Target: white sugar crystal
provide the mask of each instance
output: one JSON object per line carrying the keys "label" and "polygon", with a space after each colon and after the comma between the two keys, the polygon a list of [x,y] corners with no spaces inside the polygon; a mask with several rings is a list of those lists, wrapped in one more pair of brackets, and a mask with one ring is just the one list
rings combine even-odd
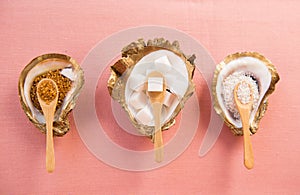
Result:
{"label": "white sugar crystal", "polygon": [[[252,92],[253,100],[253,109],[257,107],[258,106],[259,94],[258,87],[256,82],[249,74],[242,71],[238,71],[240,72],[235,72],[225,78],[223,82],[223,92],[222,94],[224,99],[224,103],[229,112],[232,113],[234,118],[238,120],[240,119],[240,116],[235,104],[234,99],[234,90],[235,86],[241,82],[244,82],[249,84],[251,88]],[[241,95],[242,102],[243,104],[243,100],[245,102],[250,101],[250,96],[248,98],[246,94],[250,94],[250,90],[247,86],[245,90],[245,91],[241,92],[240,97]],[[249,91],[247,93],[247,88],[248,88]]]}
{"label": "white sugar crystal", "polygon": [[250,102],[251,96],[251,91],[250,87],[246,82],[242,82],[238,87],[237,92],[237,97],[239,101],[243,104],[248,104]]}
{"label": "white sugar crystal", "polygon": [[135,117],[140,124],[149,125],[153,119],[153,115],[152,114],[149,106],[147,106],[145,107],[140,110],[139,111],[136,115]]}
{"label": "white sugar crystal", "polygon": [[176,70],[172,70],[169,72],[170,74],[165,75],[166,83],[171,92],[173,93],[180,98],[182,98],[186,92],[188,86],[188,82],[190,82],[177,71]]}
{"label": "white sugar crystal", "polygon": [[61,74],[73,81],[76,79],[76,75],[75,72],[73,72],[72,68],[65,68],[59,72],[61,73]]}
{"label": "white sugar crystal", "polygon": [[159,58],[154,61],[155,67],[155,69],[163,73],[164,74],[165,74],[172,69],[172,66],[167,56],[163,56]]}
{"label": "white sugar crystal", "polygon": [[[125,88],[125,101],[128,109],[133,116],[137,119],[138,123],[145,125],[154,125],[153,117],[152,110],[150,103],[147,96],[146,106],[141,107],[144,103],[144,96],[140,97],[134,93],[144,93],[147,91],[148,83],[147,85],[149,75],[154,71],[158,71],[164,75],[164,83],[171,94],[166,93],[164,104],[162,111],[162,115],[161,120],[163,124],[173,117],[173,113],[176,112],[177,105],[181,102],[182,98],[185,94],[189,86],[189,76],[185,61],[173,52],[166,50],[160,49],[162,50],[154,51],[146,55],[141,59],[136,64],[131,71],[127,80]],[[162,90],[163,85],[159,87]],[[156,92],[156,86],[155,89]]]}
{"label": "white sugar crystal", "polygon": [[166,92],[165,97],[163,104],[168,107],[170,107],[172,103],[176,97],[175,95],[169,92]]}
{"label": "white sugar crystal", "polygon": [[147,104],[147,97],[145,93],[141,92],[134,92],[131,96],[129,102],[131,106],[137,110],[144,108]]}
{"label": "white sugar crystal", "polygon": [[142,86],[142,84],[143,86],[146,80],[146,76],[145,76],[141,74],[136,74],[129,78],[128,84],[129,86],[132,90],[136,90]]}
{"label": "white sugar crystal", "polygon": [[163,78],[161,77],[149,77],[148,80],[148,88],[147,90],[151,92],[159,92],[163,91]]}

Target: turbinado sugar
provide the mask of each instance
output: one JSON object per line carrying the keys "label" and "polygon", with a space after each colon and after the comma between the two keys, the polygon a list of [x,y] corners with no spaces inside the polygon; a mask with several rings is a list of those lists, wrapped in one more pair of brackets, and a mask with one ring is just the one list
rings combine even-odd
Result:
{"label": "turbinado sugar", "polygon": [[57,89],[53,81],[49,80],[41,80],[43,81],[40,81],[39,89],[38,87],[37,92],[42,100],[48,104],[49,104],[56,98],[57,94]]}
{"label": "turbinado sugar", "polygon": [[41,113],[42,111],[42,110],[38,101],[37,94],[37,85],[41,80],[45,78],[52,79],[56,84],[58,88],[59,93],[58,94],[58,98],[57,105],[56,109],[60,108],[63,103],[64,99],[69,91],[71,90],[72,85],[72,81],[68,78],[61,74],[60,73],[61,70],[53,70],[44,73],[36,77],[33,82],[30,90],[30,94],[31,100],[35,108],[37,108]]}

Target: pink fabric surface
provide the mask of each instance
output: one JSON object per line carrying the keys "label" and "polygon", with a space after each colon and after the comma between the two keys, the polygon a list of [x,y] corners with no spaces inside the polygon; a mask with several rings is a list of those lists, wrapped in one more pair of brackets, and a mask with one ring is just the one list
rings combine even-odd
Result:
{"label": "pink fabric surface", "polygon": [[[299,163],[300,159],[300,137],[298,132],[300,115],[299,92],[299,65],[300,35],[300,1],[283,1],[230,1],[222,0],[218,1],[142,0],[138,1],[128,0],[123,2],[117,1],[15,1],[1,0],[0,5],[0,46],[1,52],[0,63],[1,67],[0,76],[1,80],[0,125],[0,194],[254,194],[295,194],[300,191],[299,183],[300,177]],[[91,154],[81,140],[71,116],[71,131],[62,138],[55,138],[56,169],[54,173],[48,174],[45,169],[45,137],[27,119],[19,103],[17,84],[20,72],[29,61],[40,54],[53,52],[69,54],[80,63],[95,44],[111,34],[127,28],[142,25],[161,25],[178,29],[192,36],[207,48],[216,62],[220,62],[226,55],[239,51],[256,51],[262,53],[274,63],[281,77],[274,94],[270,97],[268,110],[261,123],[258,133],[252,137],[255,159],[255,168],[250,171],[245,169],[242,163],[242,138],[233,136],[225,125],[213,149],[203,159],[198,156],[199,147],[205,133],[207,120],[203,122],[191,144],[181,156],[166,166],[152,171],[142,172],[123,171],[109,166],[100,161]],[[200,105],[210,104],[209,98],[200,99]],[[204,106],[201,111],[211,112]]]}

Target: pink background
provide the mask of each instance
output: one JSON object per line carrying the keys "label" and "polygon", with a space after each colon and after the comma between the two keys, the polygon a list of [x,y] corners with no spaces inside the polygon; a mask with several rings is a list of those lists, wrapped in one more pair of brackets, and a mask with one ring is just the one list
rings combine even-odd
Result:
{"label": "pink background", "polygon": [[[291,0],[287,1],[271,0],[242,3],[238,1],[182,1],[178,0],[124,1],[75,1],[71,3],[59,1],[15,1],[1,0],[0,5],[0,45],[1,52],[0,63],[1,67],[0,76],[1,81],[0,124],[0,194],[175,194],[263,194],[267,193],[278,194],[295,194],[299,191],[300,171],[299,167],[300,155],[299,135],[298,130],[300,124],[299,83],[298,73],[300,44],[300,2]],[[268,110],[261,123],[259,131],[252,139],[255,155],[255,168],[249,171],[244,168],[242,162],[242,138],[233,136],[225,125],[214,148],[203,158],[198,158],[198,151],[206,129],[206,125],[201,125],[189,148],[178,158],[167,166],[156,170],[144,172],[129,172],[110,167],[94,157],[84,145],[79,136],[71,117],[71,131],[62,138],[55,139],[56,168],[54,174],[48,174],[45,169],[45,137],[27,119],[19,104],[17,85],[19,75],[24,66],[32,59],[40,54],[53,52],[69,54],[80,63],[95,44],[111,34],[127,28],[141,25],[162,25],[178,29],[192,36],[207,48],[217,63],[227,55],[239,51],[257,51],[263,54],[275,64],[281,77],[275,93],[270,97]],[[210,99],[205,98],[199,102],[205,105]]]}

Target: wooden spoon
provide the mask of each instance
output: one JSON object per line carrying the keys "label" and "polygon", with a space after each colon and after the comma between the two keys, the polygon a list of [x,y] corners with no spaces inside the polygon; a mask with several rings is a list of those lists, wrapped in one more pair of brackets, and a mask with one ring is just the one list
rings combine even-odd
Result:
{"label": "wooden spoon", "polygon": [[251,141],[250,138],[250,131],[249,124],[250,114],[252,109],[253,101],[253,97],[251,88],[249,84],[247,83],[248,86],[250,90],[250,100],[247,102],[242,102],[239,98],[237,93],[238,93],[239,86],[242,84],[240,82],[239,84],[235,86],[234,93],[234,98],[237,108],[239,112],[242,123],[243,132],[244,142],[244,164],[246,168],[251,169],[253,168],[254,164],[254,159]]}
{"label": "wooden spoon", "polygon": [[161,91],[148,91],[148,81],[147,84],[147,94],[150,100],[152,106],[155,123],[154,143],[155,157],[155,161],[160,163],[163,159],[163,141],[161,127],[161,117],[162,107],[166,92],[166,86],[164,77],[160,72],[154,71],[148,75],[148,79],[150,77],[158,77],[163,78],[163,90]]}
{"label": "wooden spoon", "polygon": [[55,165],[54,147],[53,144],[53,127],[54,115],[57,104],[58,96],[58,88],[56,84],[53,80],[49,79],[43,79],[38,83],[37,88],[37,96],[45,118],[46,124],[46,168],[48,172],[53,172]]}

